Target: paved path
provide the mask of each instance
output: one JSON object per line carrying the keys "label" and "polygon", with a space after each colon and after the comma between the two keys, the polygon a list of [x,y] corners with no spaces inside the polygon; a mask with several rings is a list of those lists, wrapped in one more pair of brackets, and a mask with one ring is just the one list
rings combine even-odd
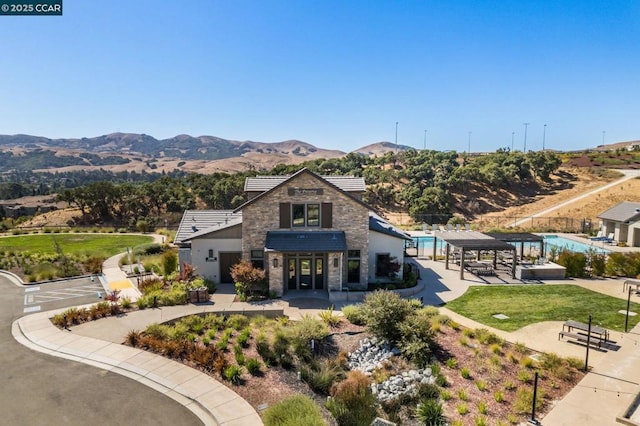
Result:
{"label": "paved path", "polygon": [[[589,351],[589,365],[592,369],[542,420],[542,425],[553,426],[589,426],[614,425],[617,417],[627,410],[640,389],[640,323],[628,333],[610,331],[610,337],[618,346],[617,350],[601,351],[593,349]],[[465,327],[478,328],[487,328],[511,343],[520,342],[525,343],[527,347],[540,352],[552,352],[562,356],[573,356],[584,359],[586,354],[586,347],[558,340],[558,331],[562,329],[562,322],[546,322],[533,324],[513,332],[506,332],[486,326],[441,307],[441,311]],[[414,297],[423,297],[425,304],[440,305],[461,296],[472,285],[491,285],[470,274],[466,275],[468,279],[460,281],[458,269],[445,270],[445,263],[419,259],[425,289]],[[628,294],[622,291],[624,279],[582,280],[576,279],[554,281],[543,285],[564,284],[572,284],[625,300]],[[640,413],[635,413],[634,421],[640,422]]]}
{"label": "paved path", "polygon": [[520,220],[507,227],[517,227],[531,220],[532,218],[537,217],[545,216],[554,211],[597,193],[618,185],[626,181],[640,176],[640,170],[617,170],[625,175],[624,177],[595,189],[561,203],[557,204],[553,207],[549,208]]}

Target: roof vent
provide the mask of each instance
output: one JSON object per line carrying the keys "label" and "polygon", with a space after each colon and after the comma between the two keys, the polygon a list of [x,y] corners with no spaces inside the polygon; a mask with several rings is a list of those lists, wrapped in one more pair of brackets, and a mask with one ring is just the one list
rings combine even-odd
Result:
{"label": "roof vent", "polygon": [[196,226],[194,225],[192,225],[192,231],[195,232],[198,230]]}
{"label": "roof vent", "polygon": [[636,213],[640,213],[640,208],[636,208],[635,211]]}

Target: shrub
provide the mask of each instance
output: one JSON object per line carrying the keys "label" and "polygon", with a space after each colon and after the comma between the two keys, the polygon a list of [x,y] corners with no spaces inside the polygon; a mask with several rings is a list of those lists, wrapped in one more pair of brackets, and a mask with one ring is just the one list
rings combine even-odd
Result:
{"label": "shrub", "polygon": [[519,380],[524,383],[529,383],[532,381],[532,377],[530,372],[527,370],[519,370],[517,374],[518,380]]}
{"label": "shrub", "polygon": [[301,371],[302,378],[314,392],[325,395],[328,395],[332,385],[337,379],[341,377],[342,372],[334,366],[330,365],[327,363],[321,363],[315,368],[302,368]]}
{"label": "shrub", "polygon": [[239,331],[248,326],[249,324],[249,320],[247,316],[240,314],[233,314],[228,317],[226,321],[227,326]]}
{"label": "shrub", "polygon": [[242,301],[250,297],[255,286],[263,286],[266,278],[265,270],[254,267],[250,261],[242,258],[239,262],[232,266],[231,271],[231,275],[235,283],[236,292]]}
{"label": "shrub", "polygon": [[248,326],[247,328],[243,329],[241,333],[238,335],[236,339],[236,343],[237,343],[243,347],[246,347],[248,341],[251,336],[251,330]]}
{"label": "shrub", "polygon": [[448,401],[453,398],[451,392],[445,389],[444,389],[440,391],[440,397],[441,397],[443,401]]}
{"label": "shrub", "polygon": [[245,359],[243,351],[241,346],[239,345],[235,345],[234,347],[234,351],[235,359],[238,365],[242,366],[245,362]]}
{"label": "shrub", "polygon": [[511,390],[515,388],[515,386],[513,382],[509,380],[506,380],[503,385],[505,390]]}
{"label": "shrub", "polygon": [[[516,392],[515,399],[513,405],[513,409],[516,413],[521,414],[529,413],[531,409],[533,401],[533,390],[527,387],[519,387]],[[539,388],[536,395],[536,407],[542,408],[544,403],[544,399],[545,393],[543,388]]]}
{"label": "shrub", "polygon": [[475,417],[474,420],[475,426],[487,426],[487,421],[486,417],[482,416],[478,416],[480,417]]}
{"label": "shrub", "polygon": [[285,399],[267,408],[263,413],[262,420],[265,426],[295,426],[299,425],[316,426],[324,426],[325,422],[319,409],[312,399],[303,395],[296,395]]}
{"label": "shrub", "polygon": [[336,419],[339,424],[343,425],[370,424],[376,416],[375,402],[375,398],[371,392],[368,378],[362,373],[358,371],[351,371],[345,380],[334,385],[331,390],[332,397],[326,404],[327,408]]}
{"label": "shrub", "polygon": [[453,369],[457,367],[457,362],[456,358],[452,357],[450,358],[448,358],[445,363],[448,368]]}
{"label": "shrub", "polygon": [[430,361],[432,350],[431,350],[434,334],[431,318],[423,313],[421,309],[410,313],[399,327],[401,337],[398,343],[399,348],[407,358],[421,368],[425,367]]}
{"label": "shrub", "polygon": [[532,369],[534,367],[535,363],[535,362],[532,358],[527,356],[528,357],[523,357],[520,361],[520,365],[526,368]]}
{"label": "shrub", "polygon": [[447,420],[444,414],[442,405],[439,401],[431,399],[427,399],[422,401],[417,407],[416,412],[416,416],[422,424],[433,426],[447,426]]}
{"label": "shrub", "polygon": [[259,361],[255,358],[247,358],[245,361],[245,366],[247,370],[251,375],[256,376],[260,374],[261,370],[261,365]]}
{"label": "shrub", "polygon": [[315,341],[315,345],[319,344],[329,334],[329,330],[326,324],[319,320],[315,319],[309,315],[304,315],[300,321],[296,321],[289,329],[291,340],[295,350],[298,355],[304,355],[310,352],[311,339]]}
{"label": "shrub", "polygon": [[481,414],[486,414],[487,412],[487,406],[486,402],[482,401],[479,401],[477,404],[478,412]]}
{"label": "shrub", "polygon": [[499,391],[495,391],[493,397],[494,395],[494,400],[499,403],[504,402],[504,394],[503,392],[498,390]]}
{"label": "shrub", "polygon": [[458,398],[463,401],[467,401],[468,399],[468,395],[465,389],[459,389],[457,393]]}
{"label": "shrub", "polygon": [[475,383],[477,388],[481,391],[485,391],[486,390],[488,385],[486,381],[481,379],[475,381]]}
{"label": "shrub", "polygon": [[223,375],[226,380],[235,385],[240,384],[241,380],[241,367],[236,365],[232,365],[227,367],[224,369],[224,373]]}
{"label": "shrub", "polygon": [[321,320],[330,327],[335,327],[339,325],[341,321],[341,319],[339,316],[335,315],[333,309],[333,304],[331,307],[327,309],[322,311],[318,314]]}
{"label": "shrub", "polygon": [[392,345],[397,343],[402,339],[401,325],[413,311],[409,302],[393,292],[384,290],[378,290],[367,295],[362,306],[363,314],[367,319],[366,325],[370,333],[376,336],[388,340]]}
{"label": "shrub", "polygon": [[468,408],[466,404],[464,403],[460,403],[456,406],[456,410],[458,413],[459,414],[464,416],[465,415],[468,413]]}
{"label": "shrub", "polygon": [[465,379],[469,379],[471,378],[471,374],[469,369],[466,367],[462,367],[460,371],[461,376]]}
{"label": "shrub", "polygon": [[130,298],[126,296],[125,296],[120,299],[120,305],[121,305],[123,309],[130,309],[132,302]]}
{"label": "shrub", "polygon": [[162,256],[162,265],[165,277],[173,273],[177,270],[178,264],[178,257],[176,251],[166,251]]}
{"label": "shrub", "polygon": [[437,385],[429,383],[419,384],[417,393],[418,397],[423,400],[426,399],[439,399],[441,390]]}
{"label": "shrub", "polygon": [[133,347],[137,347],[138,344],[141,336],[140,332],[136,330],[130,330],[127,335],[125,339],[125,342],[129,345]]}
{"label": "shrub", "polygon": [[558,263],[566,268],[566,272],[565,273],[567,277],[573,277],[582,278],[586,276],[587,256],[583,253],[572,252],[567,250],[561,250],[558,256]]}

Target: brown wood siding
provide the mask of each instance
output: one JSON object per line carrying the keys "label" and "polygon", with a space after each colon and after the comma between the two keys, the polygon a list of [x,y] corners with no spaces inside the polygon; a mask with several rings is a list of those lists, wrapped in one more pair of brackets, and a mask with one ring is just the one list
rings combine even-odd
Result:
{"label": "brown wood siding", "polygon": [[280,203],[279,206],[280,228],[290,228],[291,226],[291,210],[290,203]]}
{"label": "brown wood siding", "polygon": [[321,214],[322,228],[332,228],[332,203],[322,203],[321,208]]}

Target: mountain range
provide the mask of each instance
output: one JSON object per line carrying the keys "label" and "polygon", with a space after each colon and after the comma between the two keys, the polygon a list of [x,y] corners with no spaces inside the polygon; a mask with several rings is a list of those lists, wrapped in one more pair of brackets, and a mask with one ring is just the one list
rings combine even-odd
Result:
{"label": "mountain range", "polygon": [[[0,172],[12,169],[64,169],[62,170],[101,168],[115,171],[148,168],[170,171],[176,168],[205,173],[215,171],[233,172],[250,169],[269,169],[278,164],[295,164],[320,158],[337,158],[346,155],[344,151],[323,149],[299,140],[291,140],[272,143],[230,140],[212,136],[192,136],[183,134],[160,140],[146,134],[124,133],[112,133],[90,138],[68,138],[56,139],[21,134],[15,135],[0,135]],[[378,142],[352,151],[364,155],[380,155],[390,151],[411,149],[409,147],[388,142]]]}

